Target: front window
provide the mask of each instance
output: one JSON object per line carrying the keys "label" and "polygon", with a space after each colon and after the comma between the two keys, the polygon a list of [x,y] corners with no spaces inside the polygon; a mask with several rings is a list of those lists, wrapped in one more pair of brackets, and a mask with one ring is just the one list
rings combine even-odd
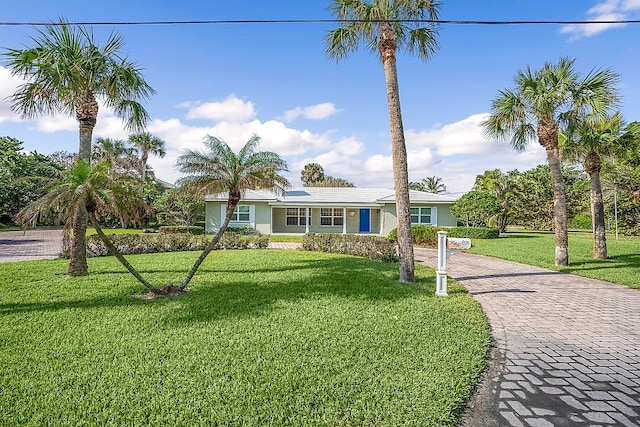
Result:
{"label": "front window", "polygon": [[432,224],[431,217],[431,208],[410,208],[411,222],[413,224]]}
{"label": "front window", "polygon": [[250,222],[250,213],[249,206],[247,205],[238,205],[235,209],[231,217],[231,221],[234,222]]}
{"label": "front window", "polygon": [[286,208],[286,226],[305,226],[307,222],[306,212],[306,208]]}
{"label": "front window", "polygon": [[321,208],[320,226],[343,226],[344,221],[343,216],[343,209],[337,208]]}

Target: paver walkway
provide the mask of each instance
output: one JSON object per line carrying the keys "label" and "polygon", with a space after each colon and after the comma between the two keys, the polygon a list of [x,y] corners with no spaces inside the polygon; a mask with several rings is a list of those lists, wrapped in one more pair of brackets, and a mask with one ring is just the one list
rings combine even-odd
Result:
{"label": "paver walkway", "polygon": [[[475,412],[484,412],[483,425],[510,426],[640,426],[640,292],[622,286],[482,256],[459,253],[448,259],[447,274],[464,285],[481,305],[488,318],[500,357],[497,376],[487,378],[490,396],[478,407],[468,411],[473,421]],[[436,250],[416,249],[416,260],[432,267],[437,265]]]}
{"label": "paver walkway", "polygon": [[62,230],[57,228],[50,229],[34,229],[23,231],[9,231],[0,233],[0,263],[5,262],[46,259],[57,259],[62,251]]}

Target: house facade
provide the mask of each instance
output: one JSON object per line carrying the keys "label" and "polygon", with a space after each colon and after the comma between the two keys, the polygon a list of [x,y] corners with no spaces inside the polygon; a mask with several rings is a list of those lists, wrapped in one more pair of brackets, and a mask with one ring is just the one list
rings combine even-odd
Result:
{"label": "house facade", "polygon": [[[248,226],[264,234],[302,234],[310,232],[321,233],[343,233],[385,235],[398,226],[395,205],[395,194],[393,190],[374,188],[349,188],[305,187],[292,189],[279,196],[271,192],[248,190],[236,208],[230,222],[230,226],[237,227]],[[442,226],[456,226],[456,219],[451,215],[450,208],[456,199],[446,196],[410,190],[411,223]],[[206,196],[206,233],[216,233],[225,218],[228,193],[221,193]]]}

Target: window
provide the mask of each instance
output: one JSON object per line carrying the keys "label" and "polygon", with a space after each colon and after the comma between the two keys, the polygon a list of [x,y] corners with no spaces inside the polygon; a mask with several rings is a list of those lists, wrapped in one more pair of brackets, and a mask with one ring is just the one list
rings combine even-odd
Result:
{"label": "window", "polygon": [[286,226],[305,226],[307,221],[306,214],[306,208],[286,208]]}
{"label": "window", "polygon": [[411,222],[413,224],[432,224],[431,216],[432,218],[431,208],[410,208]]}
{"label": "window", "polygon": [[343,216],[343,209],[339,208],[321,208],[320,214],[320,226],[343,226],[344,221]]}
{"label": "window", "polygon": [[250,209],[248,205],[238,205],[235,209],[231,217],[231,221],[234,222],[250,222]]}

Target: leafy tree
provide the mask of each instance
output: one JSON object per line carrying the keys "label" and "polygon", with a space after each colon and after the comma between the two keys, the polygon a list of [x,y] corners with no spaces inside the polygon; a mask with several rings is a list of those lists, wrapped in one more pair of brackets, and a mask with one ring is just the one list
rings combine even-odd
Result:
{"label": "leafy tree", "polygon": [[353,183],[345,179],[331,176],[325,175],[324,179],[309,186],[316,187],[356,187]]}
{"label": "leafy tree", "polygon": [[193,225],[199,220],[203,219],[205,215],[205,202],[203,198],[195,194],[189,188],[178,188],[174,189],[170,189],[166,191],[154,201],[153,206],[157,213],[158,221],[170,225]]}
{"label": "leafy tree", "polygon": [[558,146],[558,136],[561,124],[571,125],[572,119],[578,119],[586,115],[601,116],[615,106],[617,100],[615,84],[618,76],[610,70],[593,71],[582,79],[574,67],[575,59],[561,58],[557,64],[547,63],[539,70],[524,69],[518,72],[515,77],[515,88],[501,91],[492,103],[492,114],[483,124],[487,136],[510,141],[515,150],[522,151],[533,140],[537,139],[540,145],[545,148],[551,172],[554,204],[555,264],[559,266],[569,265],[566,197]]}
{"label": "leafy tree", "polygon": [[498,169],[490,171],[485,171],[485,173],[477,176],[475,181],[474,190],[485,191],[493,195],[499,203],[500,208],[495,218],[496,224],[500,233],[504,233],[511,220],[512,214],[512,209],[511,205],[517,194],[517,177],[519,173],[516,169],[505,174]]}
{"label": "leafy tree", "polygon": [[148,158],[150,154],[161,158],[166,155],[165,146],[165,141],[147,132],[132,135],[129,137],[129,141],[132,145],[139,152],[141,162],[140,167],[140,175],[143,181],[145,181]]}
{"label": "leafy tree", "polygon": [[409,188],[413,190],[427,192],[435,194],[441,194],[447,192],[446,186],[443,182],[441,177],[433,176],[425,178],[420,182],[409,182]]}
{"label": "leafy tree", "polygon": [[34,152],[26,154],[22,152],[23,142],[11,137],[0,137],[0,222],[12,222],[14,215],[31,201],[43,195],[42,178],[53,178],[59,174],[62,168],[44,155]]}
{"label": "leafy tree", "polygon": [[415,54],[421,59],[429,59],[438,47],[436,37],[439,29],[433,21],[438,19],[440,3],[436,1],[392,0],[333,0],[328,8],[340,23],[339,28],[330,31],[326,38],[326,51],[329,56],[337,60],[345,59],[349,53],[356,51],[361,43],[366,44],[370,51],[377,54],[384,68],[390,121],[391,144],[398,227],[398,248],[400,261],[399,278],[400,282],[415,282],[414,265],[413,240],[411,230],[407,161],[406,149],[399,95],[396,56],[398,49],[404,49],[410,54]]}
{"label": "leafy tree", "polygon": [[[98,45],[90,28],[69,25],[62,19],[59,24],[36,28],[37,36],[32,39],[33,45],[22,49],[9,49],[4,53],[5,62],[12,74],[26,80],[11,97],[12,108],[26,118],[55,113],[74,114],[79,124],[79,160],[91,162],[91,141],[98,114],[98,99],[102,100],[106,106],[113,109],[116,115],[124,118],[126,128],[134,131],[143,129],[148,119],[147,112],[139,101],[149,98],[154,92],[144,79],[140,69],[122,53],[123,39],[113,32],[103,47]],[[86,209],[78,209],[74,227],[78,232],[73,234],[73,249],[68,271],[69,276],[88,275],[84,231],[86,227]]]}
{"label": "leafy tree", "polygon": [[301,180],[304,186],[311,187],[316,185],[313,185],[324,180],[324,169],[320,164],[316,163],[307,163],[303,168],[301,172]]}
{"label": "leafy tree", "polygon": [[205,248],[183,281],[177,288],[180,292],[186,288],[199,267],[221,238],[229,223],[233,213],[245,190],[265,188],[282,191],[289,186],[289,182],[280,173],[287,170],[287,164],[278,154],[271,152],[257,152],[256,149],[260,142],[260,136],[253,135],[237,154],[221,139],[209,135],[204,142],[205,146],[209,149],[208,153],[187,149],[179,157],[176,163],[179,171],[187,175],[178,181],[179,185],[193,190],[195,194],[200,195],[211,193],[228,192],[228,202],[225,220],[213,239]]}
{"label": "leafy tree", "polygon": [[100,238],[110,251],[135,278],[152,292],[160,294],[160,291],[143,278],[139,273],[124,257],[104,233],[99,223],[99,218],[102,213],[109,212],[124,216],[137,211],[143,202],[137,189],[138,184],[125,175],[118,173],[109,162],[101,162],[92,167],[86,161],[78,160],[76,164],[65,172],[61,179],[55,180],[47,189],[47,193],[21,210],[17,217],[18,221],[25,225],[35,226],[42,215],[52,212],[58,214],[58,220],[64,222],[66,229],[70,223],[74,225],[73,233],[79,233],[77,223],[72,220],[77,210],[82,209],[86,210],[89,218]]}
{"label": "leafy tree", "polygon": [[499,215],[501,210],[497,197],[487,191],[477,190],[472,190],[459,198],[451,207],[451,213],[468,227],[481,227],[489,225],[494,218]]}

